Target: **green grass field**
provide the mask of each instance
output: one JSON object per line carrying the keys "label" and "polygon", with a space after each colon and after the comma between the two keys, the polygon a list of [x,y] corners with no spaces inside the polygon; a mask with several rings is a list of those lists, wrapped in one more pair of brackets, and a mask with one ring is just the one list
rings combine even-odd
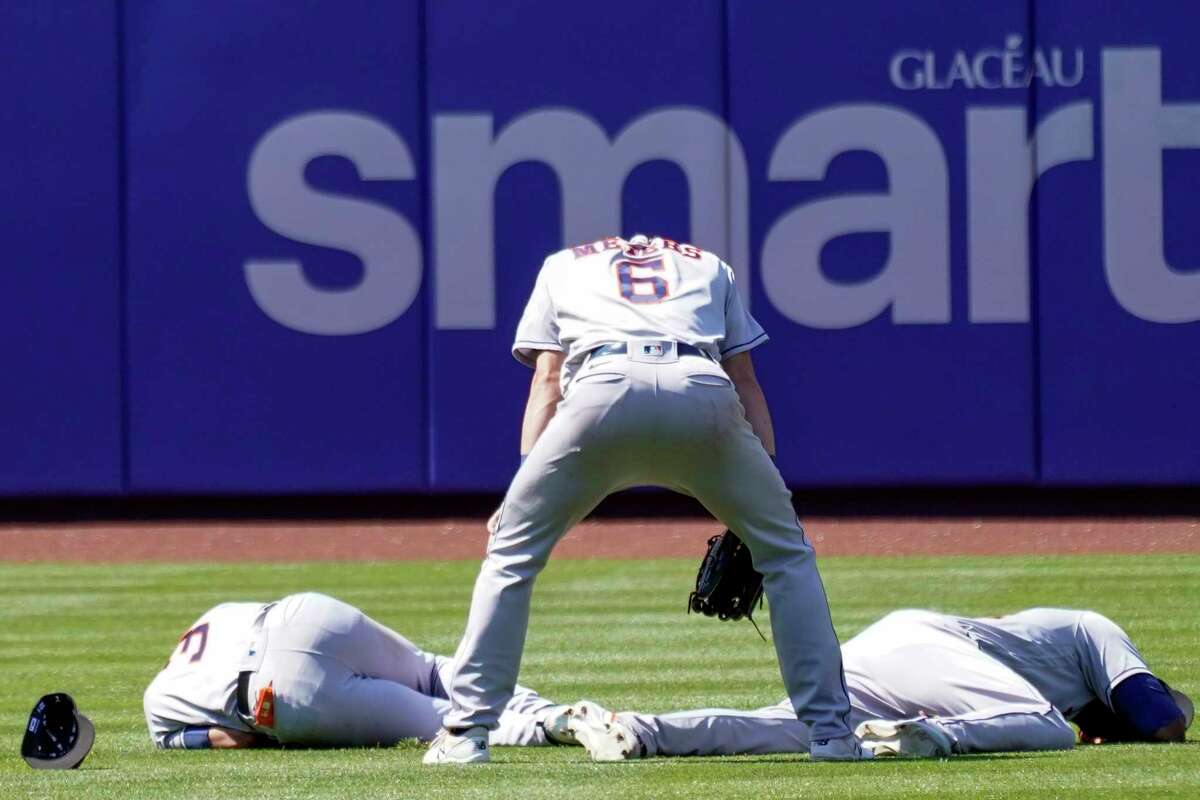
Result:
{"label": "green grass field", "polygon": [[[810,763],[805,756],[651,760],[596,765],[578,748],[496,749],[491,765],[465,769],[422,768],[420,744],[370,750],[200,752],[156,751],[146,736],[140,695],[187,625],[209,606],[225,600],[270,600],[298,590],[319,590],[355,604],[434,652],[451,653],[463,626],[475,562],[244,565],[0,566],[0,798],[295,798],[324,797],[560,798],[597,794],[627,798],[893,798],[1200,797],[1200,745],[1195,734],[1183,745],[1090,747],[1066,753],[973,757],[934,762]],[[553,561],[538,585],[521,681],[560,702],[589,697],[614,708],[661,711],[703,706],[756,707],[783,696],[772,647],[761,642],[748,624],[722,623],[683,614],[694,562]],[[822,569],[839,633],[845,639],[888,611],[901,607],[925,607],[974,615],[1001,613],[1036,605],[1096,608],[1124,625],[1158,673],[1194,697],[1200,695],[1200,556],[875,559],[825,558]],[[18,756],[22,723],[38,695],[68,690],[97,725],[97,744],[80,771],[31,771]]]}

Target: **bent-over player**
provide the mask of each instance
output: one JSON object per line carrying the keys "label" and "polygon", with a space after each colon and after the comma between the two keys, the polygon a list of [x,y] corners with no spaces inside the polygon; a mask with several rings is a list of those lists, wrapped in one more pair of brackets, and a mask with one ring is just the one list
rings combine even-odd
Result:
{"label": "bent-over player", "polygon": [[[278,744],[308,746],[351,746],[390,745],[407,738],[433,739],[450,707],[444,687],[450,659],[423,652],[408,640],[345,603],[318,593],[291,595],[273,603],[225,603],[208,610],[184,633],[167,663],[144,692],[143,705],[151,737],[159,748],[231,748]],[[492,744],[537,745],[574,742],[564,735],[566,706],[556,705],[527,689],[518,688],[491,735]]]}
{"label": "bent-over player", "polygon": [[[877,756],[945,757],[952,754],[1073,748],[1076,737],[1067,720],[1077,723],[1082,743],[1182,741],[1195,713],[1190,698],[1157,679],[1121,627],[1095,612],[1038,608],[998,618],[965,618],[918,610],[895,611],[861,632],[842,647],[854,725],[865,746]],[[571,707],[569,729],[598,761],[662,755],[712,755],[804,752],[810,748],[810,733],[787,701],[751,712],[712,709],[655,716],[633,713],[614,714],[586,700]]]}
{"label": "bent-over player", "polygon": [[450,688],[452,708],[424,759],[427,764],[487,762],[487,737],[513,693],[526,636],[533,583],[558,540],[609,494],[632,486],[653,485],[692,495],[746,543],[764,580],[780,667],[791,704],[813,732],[812,757],[821,761],[869,758],[852,733],[838,644],[812,549],[793,511],[790,494],[772,460],[775,445],[771,419],[749,353],[768,338],[743,305],[729,267],[711,253],[661,237],[634,236],[630,241],[612,237],[557,252],[545,260],[518,328],[511,352],[534,371],[521,434],[522,462],[492,522],[486,557],[476,582],[466,630],[456,654]]}

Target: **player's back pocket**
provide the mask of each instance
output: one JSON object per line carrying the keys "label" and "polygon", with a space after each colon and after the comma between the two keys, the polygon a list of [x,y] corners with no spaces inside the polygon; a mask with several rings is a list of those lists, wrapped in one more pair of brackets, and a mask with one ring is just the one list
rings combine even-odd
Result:
{"label": "player's back pocket", "polygon": [[695,385],[725,388],[732,388],[732,382],[726,375],[709,372],[695,372],[686,375],[685,378],[688,384]]}
{"label": "player's back pocket", "polygon": [[617,372],[604,372],[598,371],[584,374],[579,376],[574,379],[573,384],[599,384],[616,383],[627,379],[628,375]]}

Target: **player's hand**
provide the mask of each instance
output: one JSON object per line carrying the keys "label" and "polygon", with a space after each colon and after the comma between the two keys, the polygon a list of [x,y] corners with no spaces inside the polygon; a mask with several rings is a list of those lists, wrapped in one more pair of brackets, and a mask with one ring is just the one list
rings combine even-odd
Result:
{"label": "player's hand", "polygon": [[241,749],[255,747],[265,742],[264,738],[253,733],[215,726],[208,729],[208,738],[212,749]]}

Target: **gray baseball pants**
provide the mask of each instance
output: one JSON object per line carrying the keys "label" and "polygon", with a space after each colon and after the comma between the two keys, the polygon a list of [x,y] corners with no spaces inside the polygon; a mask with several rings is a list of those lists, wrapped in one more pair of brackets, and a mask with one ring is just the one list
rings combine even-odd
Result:
{"label": "gray baseball pants", "polygon": [[839,649],[813,550],[795,515],[787,487],[750,426],[733,385],[718,364],[698,355],[676,356],[672,350],[662,357],[617,355],[589,360],[574,377],[554,416],[511,483],[474,590],[466,631],[457,651],[450,691],[453,707],[443,720],[446,728],[495,727],[515,687],[526,636],[533,584],[558,540],[607,495],[639,484],[665,487],[694,497],[747,543],[757,569],[763,572],[777,656],[790,701],[817,738],[839,738],[852,733]]}
{"label": "gray baseball pants", "polygon": [[[789,753],[808,753],[811,739],[807,725],[797,719],[790,702],[785,700],[779,704],[752,711],[705,709],[659,715],[622,713],[617,716],[632,729],[646,748],[645,756],[690,756]],[[1075,733],[1057,711],[1043,704],[1039,707],[1018,703],[1011,706],[992,705],[974,712],[951,716],[934,716],[927,719],[952,736],[955,753],[976,753],[1072,749],[1075,741]],[[856,708],[850,717],[854,725],[875,717]],[[903,719],[917,717],[919,713],[915,706]]]}
{"label": "gray baseball pants", "polygon": [[[272,683],[275,696],[275,726],[258,730],[284,744],[343,747],[389,745],[408,738],[431,740],[441,727],[441,718],[451,709],[443,684],[450,670],[451,660],[419,650],[411,641],[343,602],[315,592],[286,596],[265,614],[266,653],[249,686],[252,704],[260,688]],[[556,705],[527,689],[518,687],[490,738],[494,745],[548,745],[540,721]]]}
{"label": "gray baseball pants", "polygon": [[[981,650],[967,636],[920,623],[927,613],[910,611],[891,614],[847,642],[843,649],[854,726],[872,719],[901,720],[923,716],[951,736],[955,753],[972,753],[1071,749],[1076,735],[1061,713],[1025,678]],[[789,700],[751,712],[713,709],[661,715],[621,714],[620,718],[637,734],[650,755],[705,755],[808,752],[810,736],[807,726],[796,720]]]}

